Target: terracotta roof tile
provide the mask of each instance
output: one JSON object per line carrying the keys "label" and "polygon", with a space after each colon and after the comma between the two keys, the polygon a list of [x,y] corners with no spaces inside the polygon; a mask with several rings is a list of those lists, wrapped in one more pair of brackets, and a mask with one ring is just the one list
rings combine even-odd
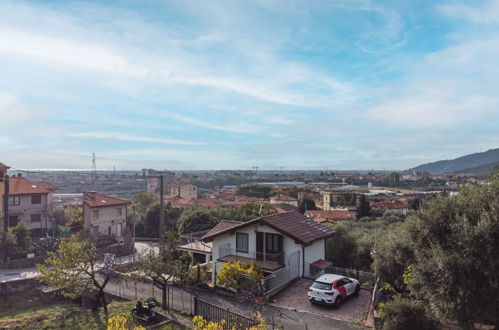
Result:
{"label": "terracotta roof tile", "polygon": [[278,195],[270,198],[271,200],[282,201],[297,201],[299,200],[290,196],[284,195]]}
{"label": "terracotta roof tile", "polygon": [[354,219],[351,214],[348,210],[308,210],[306,213],[308,217],[312,218],[313,219],[318,222],[334,221],[343,220],[352,220]]}
{"label": "terracotta roof tile", "polygon": [[118,198],[110,197],[105,195],[92,192],[85,192],[84,195],[84,199],[83,203],[88,206],[91,207],[117,206],[118,205],[126,205],[130,203],[130,201]]}
{"label": "terracotta roof tile", "polygon": [[[14,176],[9,178],[9,194],[12,195],[38,194],[47,194],[58,188],[45,182],[37,181],[30,181],[23,177]],[[53,189],[46,189],[48,188],[55,188]]]}
{"label": "terracotta roof tile", "polygon": [[203,236],[203,240],[210,241],[215,237],[219,235],[232,230],[250,225],[257,224],[267,225],[276,230],[302,244],[308,245],[316,240],[329,237],[333,235],[334,231],[328,227],[314,221],[306,217],[298,211],[291,211],[293,212],[281,213],[251,220],[243,223],[231,222],[231,224],[226,224],[220,225],[220,223]]}

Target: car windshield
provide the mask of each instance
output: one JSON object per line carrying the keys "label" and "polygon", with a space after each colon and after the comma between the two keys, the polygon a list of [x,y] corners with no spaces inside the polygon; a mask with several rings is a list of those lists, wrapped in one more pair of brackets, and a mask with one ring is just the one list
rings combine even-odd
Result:
{"label": "car windshield", "polygon": [[323,290],[331,290],[332,286],[333,285],[329,283],[317,282],[317,281],[313,283],[312,288]]}

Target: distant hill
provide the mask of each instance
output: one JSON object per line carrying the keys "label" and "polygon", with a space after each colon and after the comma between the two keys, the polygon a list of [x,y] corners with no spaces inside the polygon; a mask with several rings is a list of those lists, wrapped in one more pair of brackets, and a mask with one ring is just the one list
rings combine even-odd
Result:
{"label": "distant hill", "polygon": [[483,175],[490,173],[496,166],[499,166],[499,148],[495,148],[484,152],[476,153],[464,156],[451,160],[444,160],[420,165],[406,171],[410,172],[425,172],[434,174],[453,173],[473,173]]}

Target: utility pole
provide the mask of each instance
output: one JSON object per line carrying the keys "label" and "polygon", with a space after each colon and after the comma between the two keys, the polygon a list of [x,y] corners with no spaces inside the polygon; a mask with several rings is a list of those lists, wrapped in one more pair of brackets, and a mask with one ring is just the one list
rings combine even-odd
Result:
{"label": "utility pole", "polygon": [[164,230],[165,232],[164,225],[164,186],[163,188],[164,182],[163,178],[164,179],[163,175],[160,175],[160,199],[159,220],[159,249],[160,255],[163,251],[164,245]]}

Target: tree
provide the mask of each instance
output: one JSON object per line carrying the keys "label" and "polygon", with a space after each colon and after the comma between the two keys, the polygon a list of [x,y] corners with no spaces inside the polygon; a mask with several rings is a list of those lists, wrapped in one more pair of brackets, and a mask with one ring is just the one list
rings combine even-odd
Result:
{"label": "tree", "polygon": [[[148,237],[159,237],[158,229],[159,227],[159,205],[155,205],[148,209],[144,218],[144,234]],[[172,207],[169,202],[164,209],[165,230],[171,230],[176,228],[177,221],[182,211],[178,208]]]}
{"label": "tree", "polygon": [[83,208],[81,207],[77,207],[70,209],[69,221],[68,224],[69,226],[73,226],[82,225],[83,223]]}
{"label": "tree", "polygon": [[313,200],[306,198],[304,198],[300,200],[298,206],[299,211],[303,213],[307,210],[316,210],[317,208],[315,203]]}
{"label": "tree", "polygon": [[76,298],[93,288],[97,289],[97,294],[106,314],[108,313],[104,290],[111,277],[111,273],[115,265],[112,259],[104,261],[100,261],[97,253],[95,244],[89,240],[84,238],[79,233],[68,238],[61,239],[58,250],[54,252],[49,252],[49,257],[45,260],[45,264],[37,265],[41,273],[37,280],[60,290],[60,294],[70,298]]}
{"label": "tree", "polygon": [[352,265],[352,259],[355,251],[356,245],[354,240],[348,233],[348,229],[343,225],[334,226],[335,233],[334,236],[326,241],[326,258],[332,262],[335,266],[342,267],[350,268]]}
{"label": "tree", "polygon": [[[499,326],[499,316],[497,309],[499,302],[499,173],[495,173],[487,185],[470,184],[461,189],[456,196],[438,196],[408,218],[401,226],[401,232],[395,232],[389,239],[390,243],[385,247],[381,246],[376,254],[376,267],[386,277],[399,278],[403,269],[411,268],[407,286],[413,296],[424,303],[428,310],[436,319],[457,321],[462,328],[471,329],[476,322],[485,322]],[[402,248],[403,252],[396,256],[394,252]]]}
{"label": "tree", "polygon": [[217,275],[217,284],[238,291],[242,289],[246,289],[251,288],[253,283],[257,283],[261,282],[263,274],[260,268],[254,264],[245,264],[238,261],[234,262],[225,262]]}
{"label": "tree", "polygon": [[[254,202],[249,202],[232,208],[229,218],[224,219],[232,219],[238,221],[245,221],[259,217],[270,215],[276,213],[275,209],[273,209],[270,205],[266,204],[262,204]],[[219,220],[223,220],[223,218],[219,218]]]}
{"label": "tree", "polygon": [[15,250],[17,246],[16,243],[16,238],[14,234],[10,231],[8,232],[0,232],[0,263],[3,263],[6,259]]}
{"label": "tree", "polygon": [[383,329],[388,330],[418,330],[423,329],[428,330],[437,329],[436,322],[429,317],[426,312],[423,305],[419,302],[407,298],[403,298],[398,294],[393,300],[385,303],[380,303],[378,315],[383,319]]}
{"label": "tree", "polygon": [[182,234],[190,233],[208,230],[214,227],[219,221],[218,219],[213,216],[208,212],[204,210],[194,209],[184,211],[179,220],[179,232]]}
{"label": "tree", "polygon": [[359,219],[370,215],[371,212],[369,203],[365,195],[361,194],[359,199],[359,203],[357,207],[357,218]]}
{"label": "tree", "polygon": [[55,207],[53,211],[53,215],[55,223],[59,226],[63,226],[67,223],[68,219],[65,211],[62,207]]}
{"label": "tree", "polygon": [[17,224],[16,226],[9,229],[13,234],[16,240],[16,245],[25,250],[27,250],[31,248],[32,243],[28,228],[22,224]]}
{"label": "tree", "polygon": [[167,308],[167,302],[166,291],[168,286],[176,280],[179,284],[183,285],[187,279],[190,270],[189,267],[192,261],[189,254],[180,252],[177,248],[180,242],[180,238],[177,232],[170,230],[165,233],[165,246],[158,255],[153,251],[150,252],[140,264],[140,270],[143,271],[146,277],[153,281],[153,284],[162,291],[162,306],[165,311]]}

